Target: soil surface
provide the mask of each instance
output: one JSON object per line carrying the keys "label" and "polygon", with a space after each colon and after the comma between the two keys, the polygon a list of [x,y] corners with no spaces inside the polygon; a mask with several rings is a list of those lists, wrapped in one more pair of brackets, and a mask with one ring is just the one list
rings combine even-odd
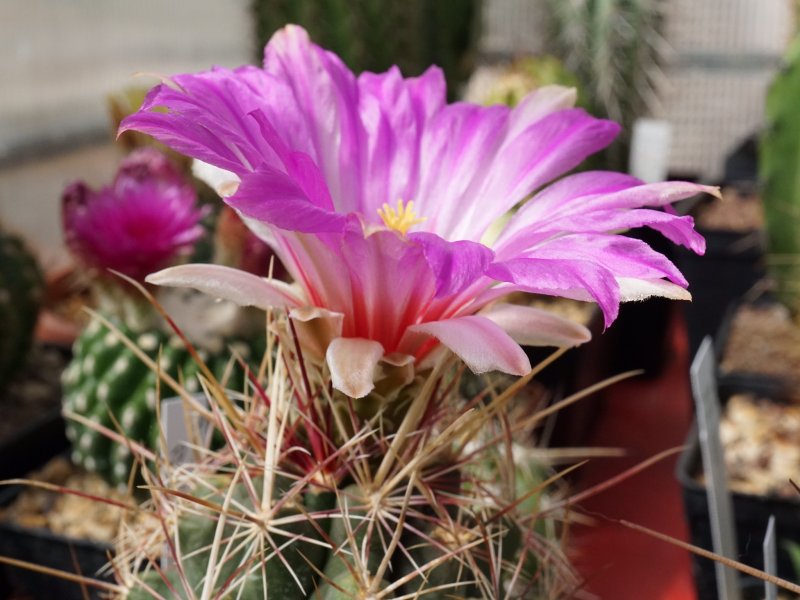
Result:
{"label": "soil surface", "polygon": [[[720,367],[722,373],[743,372],[779,377],[791,381],[800,383],[800,327],[793,321],[789,312],[783,305],[775,303],[761,306],[747,305],[740,306],[733,318],[728,339],[723,352]],[[800,385],[793,394],[800,401]]]}
{"label": "soil surface", "polygon": [[10,437],[43,415],[59,410],[61,405],[61,387],[60,380],[61,374],[69,360],[69,351],[64,347],[39,344],[34,344],[28,361],[19,376],[12,380],[4,390],[0,390],[0,441]]}
{"label": "soil surface", "polygon": [[701,205],[696,211],[696,221],[699,229],[728,231],[742,233],[762,229],[764,225],[763,207],[759,197],[749,191],[731,187],[722,189],[722,200],[714,199]]}
{"label": "soil surface", "polygon": [[[61,491],[48,490],[31,486],[22,491],[13,503],[0,511],[0,519],[13,521],[24,527],[48,529],[57,534],[69,537],[111,543],[115,536],[123,513],[122,509],[94,499]],[[76,467],[65,457],[55,457],[40,470],[30,474],[29,479],[46,482],[98,497],[129,503],[127,496],[109,487],[98,475],[86,472]]]}
{"label": "soil surface", "polygon": [[789,481],[798,479],[797,467],[800,463],[800,406],[782,404],[750,394],[738,394],[731,397],[726,405],[720,425],[720,436],[724,448],[726,465],[731,489],[748,494],[794,498],[800,501],[800,494]]}

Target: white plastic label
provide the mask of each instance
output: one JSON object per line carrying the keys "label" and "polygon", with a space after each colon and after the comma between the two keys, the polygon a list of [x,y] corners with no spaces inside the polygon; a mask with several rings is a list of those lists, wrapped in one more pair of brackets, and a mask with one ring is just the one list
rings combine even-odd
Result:
{"label": "white plastic label", "polygon": [[[162,400],[161,407],[161,425],[165,440],[168,460],[172,465],[178,465],[195,460],[193,447],[208,447],[210,440],[210,430],[208,421],[202,418],[194,411],[186,411],[186,402],[178,396]],[[208,404],[206,397],[200,393],[192,397],[197,402],[207,408]]]}

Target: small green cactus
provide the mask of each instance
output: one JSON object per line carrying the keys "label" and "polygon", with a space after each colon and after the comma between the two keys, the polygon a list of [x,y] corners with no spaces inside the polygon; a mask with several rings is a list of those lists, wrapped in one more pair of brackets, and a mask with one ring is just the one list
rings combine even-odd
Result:
{"label": "small green cactus", "polygon": [[448,90],[458,90],[458,84],[466,80],[471,70],[480,14],[480,0],[407,0],[400,2],[389,0],[253,0],[252,7],[255,15],[258,59],[265,44],[274,32],[288,23],[302,25],[320,45],[336,53],[356,72],[365,71],[381,72],[396,64],[408,76],[420,74],[433,63],[443,68],[448,82]]}
{"label": "small green cactus", "polygon": [[773,82],[769,90],[766,103],[766,113],[767,127],[761,139],[759,166],[767,233],[768,264],[777,289],[778,296],[796,315],[800,313],[800,114],[797,109],[800,98],[800,38],[796,38],[785,57],[783,68]]}
{"label": "small green cactus", "polygon": [[[160,356],[160,367],[165,374],[183,382],[187,391],[194,393],[201,391],[198,378],[199,367],[180,338],[155,328],[138,333],[118,323],[119,334],[104,327],[96,319],[78,337],[73,348],[73,359],[63,376],[63,407],[69,413],[80,415],[115,432],[120,425],[127,438],[155,450],[159,448],[159,426],[156,418],[157,386],[158,375],[136,356],[120,339],[120,334],[132,341],[154,361]],[[127,484],[134,462],[128,446],[116,443],[102,433],[71,419],[67,425],[67,435],[72,443],[72,462],[101,475],[110,483],[121,486]],[[256,341],[224,340],[256,372],[263,353],[263,345]],[[226,343],[225,349],[215,355],[201,349],[197,352],[217,378],[222,378],[228,368],[231,356]],[[244,374],[239,364],[232,363],[227,380],[241,387]]]}
{"label": "small green cactus", "polygon": [[25,360],[31,345],[43,293],[44,281],[42,273],[36,260],[20,238],[5,231],[0,226],[0,389],[18,370]]}

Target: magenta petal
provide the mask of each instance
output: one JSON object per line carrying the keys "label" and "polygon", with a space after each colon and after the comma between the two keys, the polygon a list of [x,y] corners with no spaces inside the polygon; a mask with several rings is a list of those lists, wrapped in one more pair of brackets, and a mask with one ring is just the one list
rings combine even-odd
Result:
{"label": "magenta petal", "polygon": [[330,211],[334,211],[334,205],[323,174],[318,166],[310,156],[304,152],[291,149],[284,142],[264,112],[259,110],[251,112],[249,116],[257,122],[265,141],[276,154],[282,165],[278,170],[286,173],[287,177],[292,180],[310,201],[320,207]]}
{"label": "magenta petal", "polygon": [[648,184],[629,188],[604,199],[602,206],[606,208],[633,208],[641,206],[656,207],[663,207],[668,206],[683,199],[702,194],[708,194],[716,197],[720,196],[719,188],[712,186],[707,186],[685,181],[667,181]]}
{"label": "magenta petal", "polygon": [[[620,128],[615,123],[595,118],[578,109],[564,110],[549,114],[533,122],[512,138],[507,138],[508,112],[493,113],[472,106],[452,105],[443,110],[427,131],[422,150],[422,179],[418,209],[423,216],[435,215],[433,230],[447,239],[477,239],[498,218],[533,191],[576,166],[589,155],[606,146],[615,138]],[[436,210],[429,209],[427,202],[436,202]]]}
{"label": "magenta petal", "polygon": [[[530,126],[507,144],[495,159],[495,165],[483,188],[504,201],[498,207],[503,214],[530,193],[577,166],[588,156],[606,147],[619,134],[619,127],[616,123],[595,118],[578,109],[571,109],[550,114]],[[487,227],[499,214],[493,215],[486,210],[484,221]]]}
{"label": "magenta petal", "polygon": [[580,216],[574,216],[569,219],[569,227],[575,232],[596,232],[602,227],[602,231],[618,231],[641,227],[645,226],[660,233],[672,242],[683,246],[702,256],[705,251],[705,240],[694,228],[694,219],[690,216],[678,216],[665,211],[646,209],[636,209],[626,210],[612,209],[610,210],[600,210]]}
{"label": "magenta petal", "polygon": [[[148,94],[140,110],[124,119],[120,127],[120,133],[129,130],[136,130],[147,133],[178,151],[240,175],[257,167],[266,160],[271,163],[276,159],[259,134],[258,126],[246,116],[265,101],[264,94],[277,95],[281,82],[273,81],[261,70],[253,67],[243,67],[234,71],[220,68],[197,74],[178,75],[168,82],[155,86]],[[156,112],[154,108],[164,108],[168,110]]]}
{"label": "magenta petal", "polygon": [[410,234],[408,238],[421,244],[427,261],[436,278],[436,297],[448,296],[457,294],[465,289],[483,275],[495,256],[490,249],[479,243],[468,241],[449,242],[434,234],[419,232]]}
{"label": "magenta petal", "polygon": [[367,221],[377,221],[377,210],[385,202],[393,203],[399,200],[410,200],[418,197],[419,169],[419,145],[427,121],[445,105],[445,92],[443,75],[439,69],[432,67],[418,78],[403,79],[399,69],[394,67],[385,73],[378,74],[366,72],[360,75],[358,80],[360,95],[359,112],[366,135],[366,168],[364,180],[363,204],[360,208]]}
{"label": "magenta petal", "polygon": [[282,172],[263,166],[258,171],[247,176],[243,179],[234,195],[226,199],[227,203],[248,217],[269,223],[282,229],[311,233],[341,231],[347,220],[347,216],[322,207],[312,201],[295,180]]}
{"label": "magenta petal", "polygon": [[[294,149],[302,150],[314,160],[324,174],[326,182],[338,210],[345,212],[357,211],[361,206],[363,190],[361,185],[364,162],[363,152],[364,132],[358,112],[359,98],[356,78],[337,56],[313,44],[305,30],[295,25],[288,25],[274,34],[264,51],[264,70],[284,84],[288,93],[279,105],[273,106],[270,120]],[[300,115],[303,127],[291,129],[291,121],[284,123],[282,118],[284,113],[291,116]]]}
{"label": "magenta petal", "polygon": [[557,238],[542,244],[529,253],[531,258],[569,261],[572,260],[589,263],[593,263],[617,277],[629,277],[645,279],[665,277],[685,287],[688,283],[678,269],[663,255],[653,250],[641,240],[620,235],[600,234],[572,234]]}
{"label": "magenta petal", "polygon": [[[592,199],[606,195],[641,184],[640,180],[622,173],[598,171],[588,171],[567,176],[549,185],[531,198],[515,213],[503,231],[498,241],[499,246],[523,229],[538,231],[547,228],[547,223],[560,218],[566,214],[583,214],[592,208]],[[601,223],[596,224],[602,228]]]}
{"label": "magenta petal", "polygon": [[550,114],[562,110],[573,108],[577,99],[577,93],[575,89],[554,85],[549,85],[538,88],[523,98],[511,113],[509,125],[509,136],[514,137],[523,131],[533,123]]}
{"label": "magenta petal", "polygon": [[702,237],[693,230],[693,223],[690,219],[678,217],[672,212],[649,210],[642,207],[669,207],[670,203],[700,193],[716,193],[716,189],[685,182],[668,182],[645,185],[633,177],[613,172],[586,172],[566,177],[551,185],[536,195],[515,214],[498,240],[498,250],[501,255],[505,253],[505,246],[513,239],[513,248],[527,247],[523,239],[537,233],[537,237],[545,237],[552,232],[605,232],[632,227],[647,226],[657,230],[673,241],[700,253],[705,249]]}
{"label": "magenta petal", "polygon": [[619,287],[612,272],[598,264],[587,260],[536,258],[519,258],[495,263],[489,267],[487,274],[496,280],[513,283],[517,289],[529,292],[568,297],[583,297],[578,292],[583,292],[595,299],[604,314],[606,328],[614,321],[618,314],[620,299]]}
{"label": "magenta petal", "polygon": [[462,232],[469,228],[472,210],[480,210],[496,213],[494,204],[488,205],[481,196],[492,162],[504,141],[509,112],[508,108],[503,106],[481,107],[463,103],[458,103],[447,106],[434,116],[427,125],[420,143],[420,182],[417,194],[413,199],[420,214],[428,219],[424,227],[448,239],[470,239],[474,237]]}
{"label": "magenta petal", "polygon": [[435,337],[464,361],[468,368],[475,373],[482,373],[490,371],[499,371],[514,375],[522,376],[530,371],[530,363],[526,355],[515,341],[500,327],[485,317],[474,315],[416,325],[409,328],[410,332],[427,334]]}

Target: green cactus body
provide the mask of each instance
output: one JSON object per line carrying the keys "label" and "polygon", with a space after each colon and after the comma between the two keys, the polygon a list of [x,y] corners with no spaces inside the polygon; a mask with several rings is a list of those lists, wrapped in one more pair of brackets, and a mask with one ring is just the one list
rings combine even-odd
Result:
{"label": "green cactus body", "polygon": [[[285,502],[264,526],[228,513],[221,535],[218,531],[220,509],[208,510],[195,502],[177,512],[172,538],[192,594],[184,594],[174,559],[162,564],[163,574],[150,569],[128,593],[128,600],[152,598],[155,592],[163,597],[176,597],[171,587],[182,597],[199,598],[209,574],[209,561],[215,561],[212,597],[235,598],[305,598],[321,600],[370,600],[383,591],[385,597],[420,597],[442,600],[459,597],[498,597],[510,579],[490,567],[488,556],[495,566],[502,562],[504,571],[516,571],[517,585],[524,589],[540,573],[540,564],[532,546],[526,545],[525,536],[532,535],[513,518],[504,518],[492,523],[488,538],[479,543],[478,523],[469,518],[455,529],[460,533],[454,534],[445,523],[433,518],[412,518],[401,535],[400,546],[394,550],[382,579],[375,584],[374,578],[385,559],[392,535],[369,508],[370,496],[357,483],[342,487],[338,493],[289,490],[297,484],[281,477],[274,485],[274,497]],[[208,478],[214,493],[192,493],[219,506],[224,506],[231,476],[214,474]],[[235,487],[229,507],[259,516],[260,512],[241,484]],[[403,578],[404,583],[388,595],[385,588]],[[262,490],[262,477],[253,477],[253,489]],[[281,557],[276,556],[271,543],[280,547]],[[265,543],[264,531],[270,531],[270,544]]]}
{"label": "green cactus body", "polygon": [[[134,354],[116,335],[95,321],[87,327],[75,342],[73,359],[63,376],[63,405],[66,410],[79,414],[116,432],[115,418],[129,439],[154,449],[158,448],[159,428],[156,419],[157,375]],[[68,421],[67,434],[73,445],[73,461],[101,475],[113,484],[122,485],[128,481],[133,462],[129,448],[76,421]],[[161,366],[164,372],[175,378],[181,377],[188,392],[199,392],[198,367],[180,339],[157,330],[137,334],[123,326],[119,330],[154,360],[161,351]],[[200,355],[217,377],[221,377],[231,357],[227,348],[217,356],[210,356],[200,349]],[[256,369],[261,356],[258,343],[232,342],[233,347]],[[233,370],[231,381],[241,382],[243,374],[238,364]],[[169,395],[167,386],[161,385],[165,396]]]}
{"label": "green cactus body", "polygon": [[332,521],[329,534],[330,540],[335,549],[329,556],[325,565],[324,575],[325,581],[320,585],[319,596],[325,600],[343,600],[362,597],[363,584],[354,573],[356,562],[352,555],[356,548],[361,549],[366,542],[365,566],[369,573],[375,573],[385,555],[380,535],[373,528],[381,527],[378,523],[365,520],[366,512],[363,508],[367,502],[360,487],[356,485],[349,485],[340,492],[337,515]]}
{"label": "green cactus body", "polygon": [[[217,566],[213,588],[215,597],[224,590],[223,598],[293,598],[314,597],[318,577],[315,569],[322,570],[328,551],[317,528],[308,519],[278,524],[281,519],[316,510],[331,509],[330,494],[315,494],[308,492],[303,510],[295,503],[289,502],[272,517],[276,527],[281,533],[272,533],[271,538],[280,549],[280,558],[270,546],[264,547],[263,553],[253,552],[254,544],[244,541],[250,533],[246,527],[259,527],[254,524],[245,524],[239,519],[229,517],[224,526],[216,554]],[[181,566],[188,582],[197,598],[205,583],[219,519],[217,514],[197,509],[180,513],[177,529],[177,547],[182,557]],[[211,493],[194,491],[197,496],[220,506],[224,504],[230,476],[218,476],[215,482],[217,489]],[[143,577],[144,584],[164,597],[172,597],[169,587],[158,572],[152,571]],[[241,484],[233,490],[231,506],[247,506],[253,503]],[[175,566],[165,572],[169,584],[177,591],[184,591]],[[152,593],[139,584],[129,592],[128,599],[153,598]],[[274,487],[276,499],[281,497],[292,484],[280,477]],[[263,480],[260,476],[253,479],[254,489],[261,489]],[[326,522],[320,519],[316,524],[324,531]],[[241,569],[248,569],[249,573],[240,581]],[[309,495],[313,496],[311,501],[316,506],[308,506]],[[225,561],[219,561],[222,555],[226,556]]]}
{"label": "green cactus body", "polygon": [[800,113],[797,108],[800,97],[800,37],[793,42],[786,56],[783,69],[776,77],[769,90],[766,102],[767,128],[761,140],[759,166],[767,230],[767,239],[770,271],[776,283],[779,297],[795,314],[800,313]]}
{"label": "green cactus body", "polygon": [[396,63],[407,77],[420,74],[433,63],[442,67],[448,80],[448,89],[457,90],[459,83],[464,81],[470,72],[480,13],[480,0],[408,0],[401,2],[390,0],[253,0],[253,10],[256,18],[258,54],[275,31],[290,22],[303,26],[317,43],[334,52],[355,71],[384,71]]}
{"label": "green cactus body", "polygon": [[0,389],[17,371],[24,362],[31,344],[41,301],[44,284],[43,276],[35,259],[19,237],[9,234],[0,227]]}

